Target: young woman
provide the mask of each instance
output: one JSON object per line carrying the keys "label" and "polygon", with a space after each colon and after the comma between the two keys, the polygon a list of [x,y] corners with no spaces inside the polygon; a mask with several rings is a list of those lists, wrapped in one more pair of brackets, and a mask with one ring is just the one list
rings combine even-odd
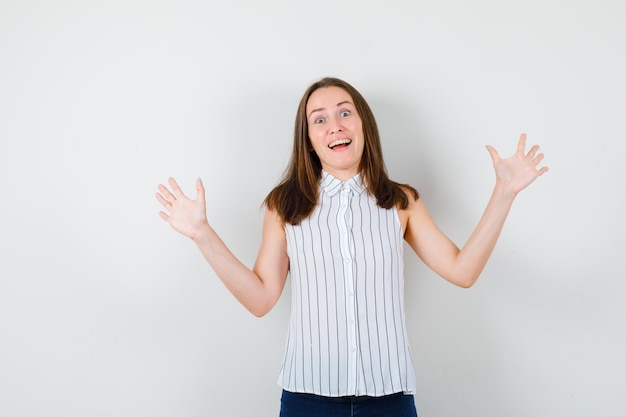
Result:
{"label": "young woman", "polygon": [[159,185],[156,197],[166,210],[159,213],[174,229],[193,240],[216,273],[233,295],[255,316],[263,316],[276,304],[289,274],[291,278],[292,309],[285,354],[278,382],[283,387],[280,417],[379,415],[416,416],[414,401],[415,377],[406,332],[404,309],[403,244],[404,239],[426,265],[446,280],[461,287],[470,287],[477,279],[491,254],[516,195],[548,169],[537,167],[543,158],[536,145],[525,154],[526,137],[522,133],[515,155],[503,160],[494,148],[488,146],[496,174],[496,184],[483,216],[461,250],[438,229],[414,188],[391,181],[386,173],[376,121],[366,101],[350,84],[336,78],[324,78],[307,89],[298,107],[292,155],[285,178],[267,195],[261,247],[254,266],[251,270],[235,257],[208,223],[206,216],[205,191],[200,180],[196,182],[196,200],[187,198],[173,178],[169,178],[169,187]]}

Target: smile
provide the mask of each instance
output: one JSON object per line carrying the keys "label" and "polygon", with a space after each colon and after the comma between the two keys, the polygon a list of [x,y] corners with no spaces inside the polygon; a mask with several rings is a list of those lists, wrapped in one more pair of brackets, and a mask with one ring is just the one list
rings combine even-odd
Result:
{"label": "smile", "polygon": [[328,146],[330,149],[334,149],[335,147],[344,145],[347,146],[352,143],[350,139],[342,139],[333,142],[328,145]]}

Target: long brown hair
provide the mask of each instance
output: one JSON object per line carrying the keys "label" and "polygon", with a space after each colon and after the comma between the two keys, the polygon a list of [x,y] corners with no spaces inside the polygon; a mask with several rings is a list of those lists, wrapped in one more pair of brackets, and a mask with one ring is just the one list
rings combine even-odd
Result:
{"label": "long brown hair", "polygon": [[360,173],[369,193],[376,198],[378,207],[389,209],[397,205],[402,209],[408,208],[409,200],[403,188],[409,191],[415,199],[419,198],[418,192],[411,186],[399,184],[389,179],[383,159],[380,138],[375,118],[367,102],[357,90],[348,83],[340,79],[327,77],[312,84],[305,92],[298,106],[295,123],[293,148],[289,164],[281,182],[266,197],[264,203],[270,209],[275,209],[284,222],[295,225],[310,215],[317,203],[322,166],[318,156],[312,148],[308,134],[308,123],[306,115],[306,107],[311,94],[320,88],[335,87],[343,88],[351,97],[362,121],[364,140],[364,148],[360,163]]}

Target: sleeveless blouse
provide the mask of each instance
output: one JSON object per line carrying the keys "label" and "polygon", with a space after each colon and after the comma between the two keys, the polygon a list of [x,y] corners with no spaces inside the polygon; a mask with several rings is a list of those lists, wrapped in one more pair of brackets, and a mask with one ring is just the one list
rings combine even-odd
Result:
{"label": "sleeveless blouse", "polygon": [[312,214],[297,225],[286,224],[285,228],[290,266],[289,276],[291,284],[291,314],[284,358],[278,382],[285,390],[333,397],[346,396],[381,396],[399,392],[413,395],[415,388],[415,375],[406,333],[404,303],[403,250],[404,241],[400,222],[396,208],[387,210],[377,206],[375,198],[368,193],[358,175],[344,182],[323,171],[318,202]]}

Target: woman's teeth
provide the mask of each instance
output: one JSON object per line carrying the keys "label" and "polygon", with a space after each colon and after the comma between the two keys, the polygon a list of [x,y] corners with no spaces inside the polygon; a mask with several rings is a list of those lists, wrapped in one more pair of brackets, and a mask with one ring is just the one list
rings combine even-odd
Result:
{"label": "woman's teeth", "polygon": [[327,146],[331,149],[339,145],[347,145],[351,143],[351,140],[349,139],[343,139],[332,142]]}

